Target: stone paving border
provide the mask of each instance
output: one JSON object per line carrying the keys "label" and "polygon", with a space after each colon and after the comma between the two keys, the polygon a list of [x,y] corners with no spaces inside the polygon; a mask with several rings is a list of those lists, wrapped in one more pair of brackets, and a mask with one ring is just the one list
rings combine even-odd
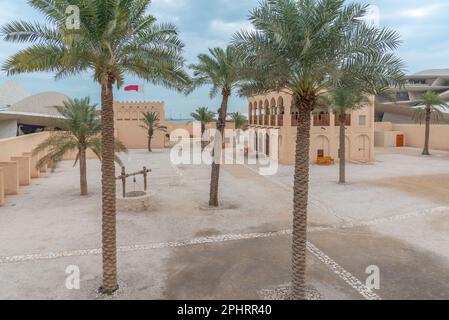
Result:
{"label": "stone paving border", "polygon": [[[292,234],[292,230],[281,230],[281,231],[262,233],[236,234],[231,234],[196,238],[188,240],[184,240],[161,243],[153,243],[137,245],[123,246],[118,247],[117,251],[121,253],[141,251],[169,248],[175,248],[205,244],[220,243],[229,241],[248,240],[253,239],[270,238],[284,236],[288,236]],[[339,265],[310,242],[308,242],[307,247],[308,251],[318,258],[322,262],[326,264],[332,272],[333,272],[354,289],[367,299],[380,300],[378,296],[350,273]],[[65,251],[37,254],[12,256],[0,257],[0,264],[22,263],[24,262],[44,260],[51,260],[60,258],[96,255],[101,255],[102,249],[87,249],[85,250],[79,250]]]}
{"label": "stone paving border", "polygon": [[314,255],[322,262],[325,264],[336,274],[350,286],[358,292],[365,298],[368,300],[381,300],[381,298],[354,276],[338,264],[328,256],[311,243],[308,241],[307,246],[308,251]]}

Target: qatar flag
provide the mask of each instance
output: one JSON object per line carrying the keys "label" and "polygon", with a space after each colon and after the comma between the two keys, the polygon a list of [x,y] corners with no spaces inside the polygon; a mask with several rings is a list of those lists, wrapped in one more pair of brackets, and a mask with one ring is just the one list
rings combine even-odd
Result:
{"label": "qatar flag", "polygon": [[137,85],[129,85],[125,87],[124,90],[127,91],[143,92],[143,86]]}

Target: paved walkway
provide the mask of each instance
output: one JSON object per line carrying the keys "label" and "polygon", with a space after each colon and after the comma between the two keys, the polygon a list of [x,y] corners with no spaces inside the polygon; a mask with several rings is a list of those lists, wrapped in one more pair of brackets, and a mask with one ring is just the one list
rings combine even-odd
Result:
{"label": "paved walkway", "polygon": [[[153,169],[150,182],[153,199],[152,210],[144,214],[118,213],[120,299],[137,299],[257,299],[259,290],[279,287],[288,283],[290,278],[291,168],[283,166],[275,177],[260,177],[255,167],[239,166],[223,166],[221,188],[222,210],[208,210],[207,203],[210,171],[207,166],[171,166],[166,150],[149,154],[144,151],[133,151],[125,159],[129,170],[139,169],[145,165]],[[339,186],[331,179],[336,173],[337,167],[312,167],[308,270],[308,282],[327,299],[342,299],[449,298],[448,253],[449,238],[448,234],[449,202],[433,199],[380,183],[385,167],[409,166],[410,157],[420,165],[417,175],[433,174],[435,169],[445,167],[448,174],[447,159],[438,157],[427,159],[384,151],[379,155],[377,163],[371,166],[350,164],[348,169],[352,182],[346,187]],[[91,299],[96,297],[95,289],[99,286],[101,270],[100,215],[99,162],[88,161],[90,196],[85,198],[78,197],[77,170],[68,163],[62,163],[55,173],[35,181],[18,196],[9,199],[9,206],[0,209],[0,299],[26,298],[51,299]],[[70,265],[79,265],[81,273],[81,290],[67,290],[65,286],[66,268]],[[381,290],[370,290],[365,287],[366,269],[370,264],[380,267]],[[422,169],[421,161],[428,161],[427,171]],[[402,171],[397,176],[410,176],[410,172]],[[142,188],[137,181],[136,189]]]}

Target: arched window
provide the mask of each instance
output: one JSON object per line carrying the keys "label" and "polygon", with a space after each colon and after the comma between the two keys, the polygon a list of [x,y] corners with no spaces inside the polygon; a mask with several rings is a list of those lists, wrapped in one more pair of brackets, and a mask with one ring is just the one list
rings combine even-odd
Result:
{"label": "arched window", "polygon": [[278,101],[277,106],[279,110],[279,113],[280,115],[284,115],[285,113],[284,101],[282,97],[279,97]]}
{"label": "arched window", "polygon": [[277,114],[276,105],[276,101],[273,97],[271,100],[271,115],[275,115]]}

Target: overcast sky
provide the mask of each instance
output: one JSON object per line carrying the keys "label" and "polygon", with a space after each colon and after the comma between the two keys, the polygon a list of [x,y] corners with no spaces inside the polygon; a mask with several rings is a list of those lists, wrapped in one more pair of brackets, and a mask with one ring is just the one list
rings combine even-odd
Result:
{"label": "overcast sky", "polygon": [[[402,36],[403,44],[398,53],[405,61],[410,73],[425,69],[436,68],[449,68],[449,43],[448,39],[449,29],[449,0],[372,0],[372,1],[357,1],[378,6],[380,13],[380,24],[396,29]],[[153,0],[150,12],[162,22],[171,22],[177,25],[180,31],[180,36],[186,44],[185,56],[189,63],[195,62],[196,56],[211,47],[226,45],[235,31],[249,27],[247,20],[249,11],[258,4],[258,0]],[[219,99],[209,100],[208,88],[201,89],[188,96],[181,95],[165,89],[145,84],[145,94],[119,91],[115,92],[116,100],[161,100],[166,101],[167,117],[187,117],[191,111],[200,106],[205,106],[217,111],[219,104]],[[54,81],[52,74],[40,73],[16,76],[9,78],[19,82],[31,93],[50,91],[58,91],[72,97],[90,96],[94,102],[99,102],[99,87],[88,74],[76,78]],[[22,19],[33,21],[41,20],[41,16],[29,7],[26,0],[0,0],[0,25],[12,20]],[[0,60],[2,64],[5,59],[24,46],[0,41]],[[230,104],[231,111],[239,111],[246,108],[246,101],[237,97],[232,97]],[[128,78],[126,84],[143,84],[142,81]],[[0,82],[6,81],[7,77],[3,72],[0,76]]]}

